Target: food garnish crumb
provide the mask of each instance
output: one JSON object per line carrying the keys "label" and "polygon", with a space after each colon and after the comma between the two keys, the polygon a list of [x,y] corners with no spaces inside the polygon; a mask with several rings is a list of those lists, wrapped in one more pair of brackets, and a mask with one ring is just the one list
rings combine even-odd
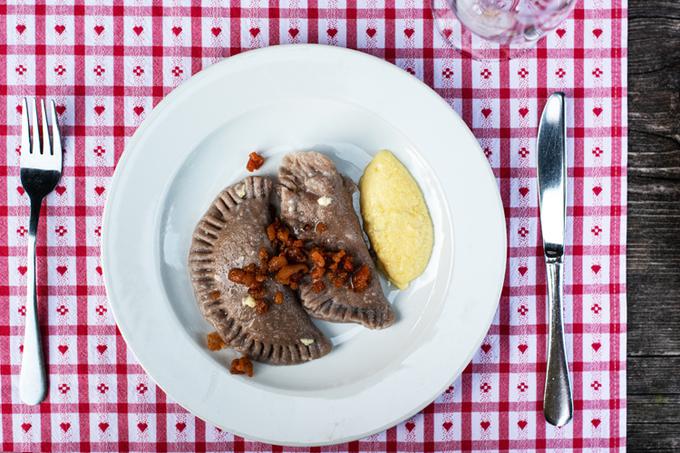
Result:
{"label": "food garnish crumb", "polygon": [[253,377],[253,364],[247,356],[244,356],[239,358],[233,359],[230,366],[230,373],[239,375],[244,374],[249,377]]}
{"label": "food garnish crumb", "polygon": [[246,195],[245,184],[241,184],[237,186],[234,188],[235,192],[239,197],[243,199]]}
{"label": "food garnish crumb", "polygon": [[317,199],[317,203],[322,206],[324,207],[328,206],[332,203],[333,199],[330,197],[326,196],[322,196]]}
{"label": "food garnish crumb", "polygon": [[225,343],[217,332],[212,332],[207,335],[206,341],[207,339],[207,346],[210,351],[217,351],[222,349],[227,345]]}
{"label": "food garnish crumb", "polygon": [[257,304],[257,301],[251,296],[249,295],[243,299],[242,302],[243,305],[248,306],[252,308],[255,308]]}
{"label": "food garnish crumb", "polygon": [[371,279],[371,275],[370,270],[367,265],[362,265],[357,272],[353,275],[351,279],[352,289],[356,292],[362,292],[367,288],[370,283]]}
{"label": "food garnish crumb", "polygon": [[264,163],[265,159],[260,155],[256,152],[251,152],[249,155],[249,159],[247,163],[246,167],[249,172],[253,172],[261,167]]}
{"label": "food garnish crumb", "polygon": [[314,339],[304,338],[300,338],[301,343],[306,346],[308,346],[314,343]]}

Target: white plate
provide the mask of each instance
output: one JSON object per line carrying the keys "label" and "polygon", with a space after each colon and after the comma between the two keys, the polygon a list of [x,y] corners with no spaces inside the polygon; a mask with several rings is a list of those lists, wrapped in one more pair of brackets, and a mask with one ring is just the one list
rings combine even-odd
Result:
{"label": "white plate", "polygon": [[[170,397],[199,417],[243,437],[284,445],[324,445],[356,439],[385,429],[412,415],[437,397],[465,367],[481,343],[497,307],[504,276],[506,247],[504,216],[495,180],[474,136],[450,107],[427,86],[389,63],[355,51],[314,45],[269,47],[227,59],[194,76],[164,99],[137,130],[119,163],[110,188],[104,218],[103,265],[108,297],[121,332],[143,367]],[[258,149],[269,159],[259,173],[274,173],[283,152],[313,148],[328,153],[344,172],[356,180],[373,153],[389,148],[408,166],[423,190],[435,225],[435,248],[426,272],[404,292],[385,287],[399,317],[397,324],[383,331],[370,331],[359,326],[318,323],[333,338],[334,350],[323,358],[303,365],[279,367],[257,364],[254,379],[229,375],[228,364],[233,352],[209,353],[204,343],[209,327],[198,312],[185,265],[193,227],[221,188],[244,176],[248,152]]]}

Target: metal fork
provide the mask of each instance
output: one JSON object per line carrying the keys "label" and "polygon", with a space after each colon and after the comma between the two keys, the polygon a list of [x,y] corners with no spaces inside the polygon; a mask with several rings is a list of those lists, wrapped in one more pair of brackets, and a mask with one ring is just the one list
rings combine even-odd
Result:
{"label": "metal fork", "polygon": [[28,242],[27,285],[26,319],[22,361],[19,382],[20,397],[23,402],[30,405],[38,404],[44,399],[47,388],[47,380],[37,315],[36,274],[36,235],[43,198],[55,188],[61,176],[62,166],[62,147],[54,101],[51,105],[52,139],[50,137],[44,101],[41,100],[42,134],[42,147],[35,101],[30,102],[30,113],[32,125],[32,137],[29,130],[29,102],[23,98],[20,170],[21,183],[30,200],[30,216]]}

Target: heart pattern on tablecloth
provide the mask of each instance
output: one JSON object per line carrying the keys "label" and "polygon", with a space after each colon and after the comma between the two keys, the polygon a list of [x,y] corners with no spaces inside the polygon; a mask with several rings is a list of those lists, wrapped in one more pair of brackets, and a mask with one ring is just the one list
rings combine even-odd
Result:
{"label": "heart pattern on tablecloth", "polygon": [[[143,445],[153,450],[172,445],[189,452],[210,444],[220,451],[239,444],[248,453],[261,448],[194,418],[170,400],[143,374],[117,331],[106,295],[100,256],[102,211],[114,169],[133,133],[165,95],[196,72],[226,56],[266,45],[314,41],[357,49],[388,60],[435,89],[471,129],[480,145],[480,155],[498,184],[507,224],[508,260],[498,311],[469,366],[433,405],[399,424],[394,430],[353,444],[352,449],[382,451],[392,441],[406,451],[437,445],[497,450],[511,442],[529,442],[539,434],[547,450],[580,436],[580,442],[602,449],[625,446],[625,434],[612,420],[621,420],[622,407],[605,404],[609,398],[625,402],[619,375],[608,371],[625,329],[619,313],[625,313],[624,237],[625,204],[625,92],[625,7],[617,6],[616,14],[607,14],[613,2],[604,0],[599,11],[578,12],[547,35],[534,54],[511,60],[473,60],[452,51],[443,40],[455,41],[461,31],[457,22],[435,24],[428,5],[409,0],[387,6],[374,0],[353,6],[334,0],[319,6],[293,0],[285,5],[235,1],[225,13],[215,1],[194,9],[165,2],[143,7],[120,4],[104,9],[87,0],[74,9],[54,8],[35,18],[33,10],[6,12],[7,44],[0,52],[8,63],[5,74],[7,101],[0,119],[13,130],[7,133],[8,167],[0,176],[6,189],[3,216],[8,229],[5,265],[11,297],[2,324],[13,326],[8,335],[12,367],[0,377],[15,379],[24,344],[19,327],[25,322],[26,306],[17,291],[26,285],[27,196],[13,167],[21,153],[16,132],[22,115],[21,95],[38,90],[54,100],[64,136],[64,176],[45,204],[50,216],[39,232],[39,262],[40,297],[48,299],[49,358],[55,363],[53,402],[37,416],[4,406],[11,428],[0,430],[3,443],[37,451],[46,441],[55,450],[84,441],[94,450],[103,441],[110,450],[123,449],[122,432],[127,446]],[[599,408],[584,412],[581,432],[544,430],[539,407],[527,406],[543,385],[532,378],[544,363],[545,301],[545,277],[537,203],[535,135],[546,93],[557,90],[578,94],[571,102],[568,143],[575,163],[569,171],[571,185],[569,215],[578,221],[570,224],[565,275],[574,291],[574,318],[589,324],[588,331],[570,333],[579,360],[603,371],[572,370],[585,384],[581,404]],[[475,186],[464,189],[474,204]],[[276,84],[279,74],[261,74]],[[452,142],[450,152],[468,152]],[[618,370],[625,369],[625,357],[619,357]],[[77,373],[101,366],[87,376]]]}

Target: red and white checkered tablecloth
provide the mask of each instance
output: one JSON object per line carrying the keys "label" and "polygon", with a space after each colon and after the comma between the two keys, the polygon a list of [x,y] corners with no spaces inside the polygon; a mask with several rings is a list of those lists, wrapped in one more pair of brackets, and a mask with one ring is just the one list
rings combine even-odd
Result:
{"label": "red and white checkered tablecloth", "polygon": [[[625,300],[626,165],[627,136],[626,99],[626,0],[582,0],[568,20],[525,56],[508,61],[481,62],[461,57],[444,44],[431,17],[428,1],[402,0],[206,0],[202,5],[183,1],[129,1],[125,7],[113,0],[43,1],[20,0],[0,5],[0,93],[0,133],[4,146],[0,171],[0,392],[2,451],[286,451],[293,450],[247,441],[197,419],[168,398],[141,369],[118,333],[107,302],[100,264],[101,216],[114,167],[135,129],[165,94],[205,66],[251,48],[280,43],[317,42],[360,49],[391,61],[435,88],[465,120],[478,138],[497,177],[508,222],[509,256],[506,280],[498,313],[483,344],[461,377],[421,413],[391,429],[359,441],[313,451],[396,451],[625,449],[625,356],[626,311]],[[538,221],[534,139],[543,100],[555,90],[565,91],[570,99],[569,137],[570,157],[569,219],[566,276],[566,331],[575,398],[575,420],[561,430],[547,425],[541,413],[546,351],[546,288]],[[21,187],[18,171],[20,100],[25,95],[55,99],[65,142],[64,177],[47,200],[38,240],[40,314],[48,348],[50,390],[48,400],[35,408],[21,405],[17,392],[24,318],[28,200]]]}

